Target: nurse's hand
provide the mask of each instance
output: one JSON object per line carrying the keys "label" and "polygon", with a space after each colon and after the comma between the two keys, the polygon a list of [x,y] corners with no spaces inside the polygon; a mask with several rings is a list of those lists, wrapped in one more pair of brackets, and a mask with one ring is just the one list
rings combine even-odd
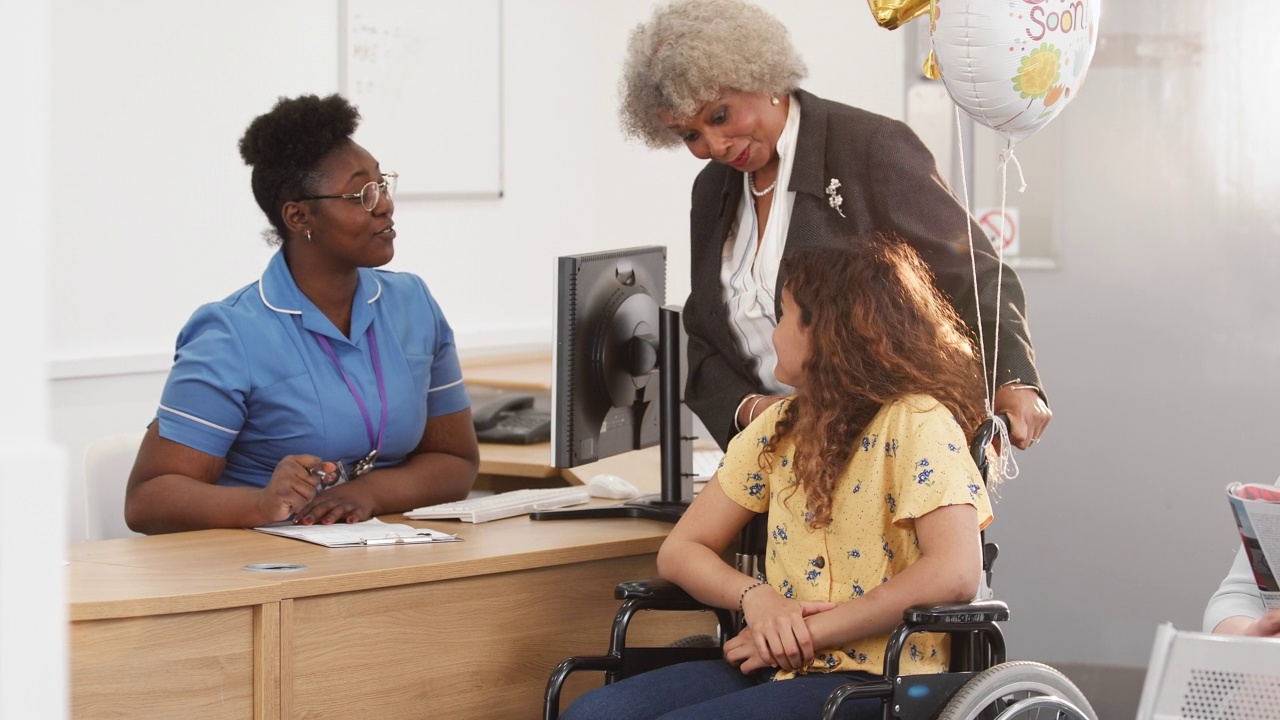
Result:
{"label": "nurse's hand", "polygon": [[327,473],[336,471],[336,465],[331,462],[324,462],[318,457],[310,455],[291,455],[283,458],[275,468],[267,486],[259,491],[259,508],[270,523],[286,519],[308,504],[316,495],[320,478],[311,472],[313,468],[320,468]]}
{"label": "nurse's hand", "polygon": [[344,483],[320,493],[296,511],[294,522],[301,525],[363,522],[373,516],[374,502],[369,492],[367,484],[362,485],[360,481]]}

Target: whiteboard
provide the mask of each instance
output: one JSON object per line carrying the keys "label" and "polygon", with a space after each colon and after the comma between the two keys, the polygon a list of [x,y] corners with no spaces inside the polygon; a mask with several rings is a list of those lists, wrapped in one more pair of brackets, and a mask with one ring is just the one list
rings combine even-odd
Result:
{"label": "whiteboard", "polygon": [[354,139],[378,158],[383,169],[399,172],[398,197],[501,197],[502,190],[501,73],[501,0],[340,0],[340,86],[342,94],[359,108],[362,119]]}

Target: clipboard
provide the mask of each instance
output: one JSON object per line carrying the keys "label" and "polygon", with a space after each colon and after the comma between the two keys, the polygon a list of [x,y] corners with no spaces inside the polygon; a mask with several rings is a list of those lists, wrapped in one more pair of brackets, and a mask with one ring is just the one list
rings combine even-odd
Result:
{"label": "clipboard", "polygon": [[434,530],[401,524],[386,523],[376,518],[357,523],[336,523],[328,525],[273,525],[251,528],[255,531],[304,541],[332,548],[427,544],[446,542],[461,542],[463,538]]}

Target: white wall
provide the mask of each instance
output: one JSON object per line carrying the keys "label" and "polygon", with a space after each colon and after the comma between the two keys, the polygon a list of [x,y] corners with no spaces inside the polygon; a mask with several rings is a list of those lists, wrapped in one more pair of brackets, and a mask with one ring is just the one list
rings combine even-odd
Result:
{"label": "white wall", "polygon": [[[1157,622],[1198,631],[1205,603],[1229,567],[1240,541],[1223,490],[1230,481],[1273,483],[1280,471],[1276,409],[1280,401],[1280,302],[1272,288],[1280,272],[1280,140],[1273,127],[1280,105],[1273,93],[1258,92],[1242,69],[1276,66],[1270,28],[1280,21],[1280,8],[1265,0],[1227,4],[1104,3],[1102,42],[1083,90],[1054,122],[1017,148],[1030,186],[1023,197],[1010,190],[1010,202],[1022,205],[1024,230],[1052,234],[1062,262],[1056,272],[1024,272],[1035,344],[1056,417],[1043,442],[1021,457],[1023,476],[1005,485],[991,536],[1004,545],[995,587],[1014,609],[1008,646],[1017,657],[1146,666]],[[987,204],[998,204],[995,145],[980,145],[975,154]]]}
{"label": "white wall", "polygon": [[[54,223],[51,323],[53,428],[71,463],[70,530],[73,539],[83,539],[85,507],[81,476],[83,448],[94,437],[142,428],[153,416],[177,331],[195,308],[255,280],[272,252],[258,236],[267,225],[255,204],[235,145],[245,126],[280,96],[338,91],[338,5],[336,0],[234,0],[204,4],[147,0],[113,3],[54,1],[53,166],[60,201]],[[669,302],[681,302],[688,292],[687,214],[690,183],[701,164],[681,150],[657,152],[621,138],[616,117],[616,83],[626,36],[651,13],[649,1],[513,0],[504,3],[503,56],[504,195],[500,200],[404,201],[397,203],[398,253],[392,267],[424,276],[455,326],[463,353],[550,342],[553,258],[557,255],[646,244],[669,246]],[[784,20],[812,70],[806,88],[900,117],[902,39],[876,27],[863,6],[774,1],[765,3]],[[442,96],[421,100],[430,111],[467,112]],[[395,157],[379,157],[385,168],[396,168]]]}
{"label": "white wall", "polygon": [[4,498],[0,527],[0,720],[38,717],[56,719],[67,717],[67,637],[65,577],[65,517],[56,510],[65,504],[67,483],[62,450],[51,441],[48,387],[41,380],[46,353],[48,296],[45,281],[49,269],[52,207],[49,121],[50,11],[45,3],[4,2],[0,2],[0,66],[7,68],[5,112],[0,113],[0,137],[7,138],[6,169],[0,177],[0,213],[5,219],[6,281],[0,285],[0,306],[4,306],[6,342],[0,358],[0,394],[5,412],[0,413],[0,483]]}

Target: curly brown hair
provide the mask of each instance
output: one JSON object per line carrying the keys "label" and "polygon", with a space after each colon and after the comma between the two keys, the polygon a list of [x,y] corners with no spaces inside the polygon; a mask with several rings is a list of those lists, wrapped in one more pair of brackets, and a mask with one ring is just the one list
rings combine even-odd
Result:
{"label": "curly brown hair", "polygon": [[971,440],[985,416],[983,372],[978,355],[957,314],[934,284],[932,274],[914,249],[897,238],[875,235],[836,247],[807,247],[782,260],[781,270],[810,340],[810,355],[803,365],[804,380],[795,399],[786,405],[770,442],[761,450],[761,463],[768,466],[780,440],[790,435],[795,437],[794,471],[798,488],[804,490],[815,527],[825,527],[831,520],[832,495],[855,450],[857,437],[883,406],[911,394],[927,394],[946,406]]}

